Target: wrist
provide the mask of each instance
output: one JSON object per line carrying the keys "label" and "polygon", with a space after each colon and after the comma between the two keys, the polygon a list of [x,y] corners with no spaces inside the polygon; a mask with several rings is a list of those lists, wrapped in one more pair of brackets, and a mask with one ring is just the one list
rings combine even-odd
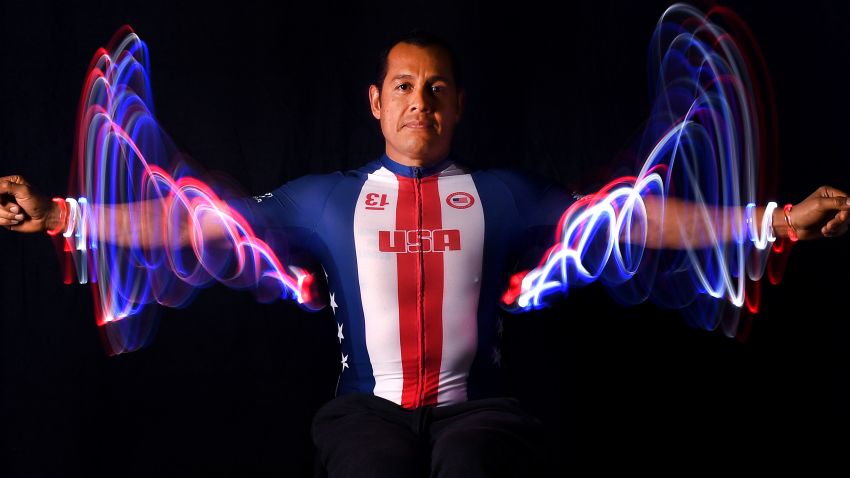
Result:
{"label": "wrist", "polygon": [[67,219],[67,205],[65,200],[61,198],[52,198],[51,205],[46,215],[44,224],[45,230],[49,235],[54,236],[65,231]]}
{"label": "wrist", "polygon": [[785,215],[783,209],[778,207],[772,211],[773,216],[772,221],[774,233],[778,238],[788,238],[788,225],[785,220]]}
{"label": "wrist", "polygon": [[775,221],[775,211],[777,208],[777,203],[772,201],[763,207],[756,207],[754,203],[748,203],[745,209],[746,226],[744,235],[749,237],[757,249],[764,250],[777,239],[777,233],[774,227]]}
{"label": "wrist", "polygon": [[790,239],[792,241],[796,242],[798,239],[798,235],[794,225],[791,220],[791,211],[793,206],[791,203],[787,203],[782,210],[784,223],[786,227],[786,234]]}

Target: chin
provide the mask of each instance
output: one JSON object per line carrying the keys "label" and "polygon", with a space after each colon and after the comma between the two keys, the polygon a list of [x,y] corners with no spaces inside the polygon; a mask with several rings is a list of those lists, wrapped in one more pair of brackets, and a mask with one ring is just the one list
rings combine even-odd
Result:
{"label": "chin", "polygon": [[411,156],[417,156],[426,155],[436,150],[437,149],[436,145],[423,141],[409,141],[405,146],[404,150]]}
{"label": "chin", "polygon": [[399,147],[396,149],[410,157],[428,158],[429,157],[441,156],[440,151],[448,152],[448,148],[445,147],[437,136],[418,136],[412,137],[408,136],[404,141],[397,143]]}

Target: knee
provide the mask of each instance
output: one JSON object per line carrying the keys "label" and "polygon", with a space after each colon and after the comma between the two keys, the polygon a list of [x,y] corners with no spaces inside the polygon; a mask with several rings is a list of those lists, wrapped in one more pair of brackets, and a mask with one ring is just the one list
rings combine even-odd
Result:
{"label": "knee", "polygon": [[318,449],[323,465],[330,477],[341,476],[397,477],[402,476],[420,477],[427,468],[427,464],[421,451],[409,446],[377,446],[371,442],[354,440],[346,445],[334,447],[328,450]]}
{"label": "knee", "polygon": [[541,469],[541,453],[538,437],[519,436],[496,428],[464,428],[445,433],[434,443],[431,460],[432,476],[478,475],[498,477],[530,476],[529,471]]}

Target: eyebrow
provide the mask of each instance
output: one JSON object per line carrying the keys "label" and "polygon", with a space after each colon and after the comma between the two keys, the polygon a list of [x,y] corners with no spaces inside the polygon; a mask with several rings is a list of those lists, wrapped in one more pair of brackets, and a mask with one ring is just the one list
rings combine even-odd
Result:
{"label": "eyebrow", "polygon": [[[443,81],[449,83],[452,81],[449,78],[441,75],[436,75],[428,78],[428,81],[432,82],[439,81]],[[393,77],[392,80],[393,81],[405,79],[414,79],[416,76],[409,74],[400,74]]]}

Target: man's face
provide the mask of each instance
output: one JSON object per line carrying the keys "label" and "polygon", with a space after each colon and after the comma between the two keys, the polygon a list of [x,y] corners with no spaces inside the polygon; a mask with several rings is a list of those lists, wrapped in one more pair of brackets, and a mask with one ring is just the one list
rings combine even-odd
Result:
{"label": "man's face", "polygon": [[439,47],[422,47],[400,42],[392,48],[387,58],[387,72],[380,93],[375,85],[370,86],[370,102],[373,116],[380,121],[382,132],[386,141],[386,152],[394,160],[412,165],[428,166],[444,159],[449,153],[453,132],[462,114],[463,93],[456,88],[449,54]]}

